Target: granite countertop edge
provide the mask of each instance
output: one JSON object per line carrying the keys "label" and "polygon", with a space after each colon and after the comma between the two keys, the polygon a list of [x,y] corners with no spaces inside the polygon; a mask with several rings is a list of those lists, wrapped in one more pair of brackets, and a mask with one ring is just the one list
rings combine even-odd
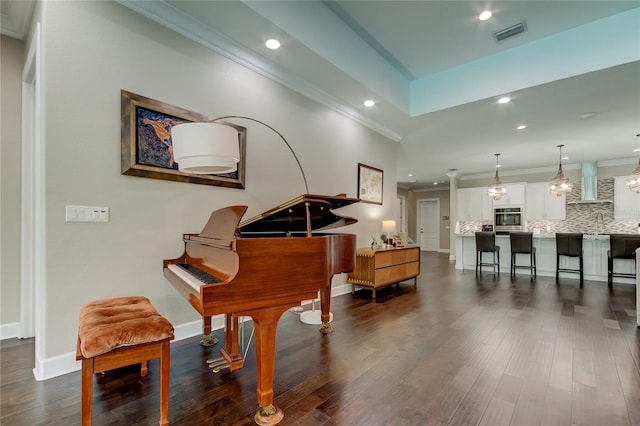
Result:
{"label": "granite countertop edge", "polygon": [[[583,238],[589,240],[608,240],[610,235],[604,234],[594,235],[592,234],[584,234]],[[533,234],[533,239],[555,239],[555,233],[542,233],[540,234]],[[469,233],[456,233],[455,236],[466,237],[475,237],[474,231]],[[497,234],[496,237],[499,238],[507,238],[510,236],[507,234]]]}

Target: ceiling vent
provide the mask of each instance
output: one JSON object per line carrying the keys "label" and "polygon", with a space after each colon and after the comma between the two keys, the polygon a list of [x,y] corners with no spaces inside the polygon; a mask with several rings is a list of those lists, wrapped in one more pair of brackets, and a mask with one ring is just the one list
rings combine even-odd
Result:
{"label": "ceiling vent", "polygon": [[521,33],[525,32],[527,28],[525,23],[527,22],[523,21],[519,23],[512,26],[496,32],[494,34],[496,41],[501,41],[508,38]]}

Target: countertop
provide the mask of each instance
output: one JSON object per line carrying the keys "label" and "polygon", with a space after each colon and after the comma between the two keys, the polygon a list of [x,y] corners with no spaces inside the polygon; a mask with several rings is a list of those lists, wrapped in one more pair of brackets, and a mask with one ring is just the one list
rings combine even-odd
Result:
{"label": "countertop", "polygon": [[[586,240],[609,240],[609,234],[597,234],[599,235],[592,234],[588,234],[584,233],[582,237]],[[542,233],[540,234],[533,234],[533,239],[555,239],[555,233]],[[455,236],[466,237],[473,237],[476,235],[473,233],[456,233]],[[507,234],[496,234],[496,238],[507,238],[510,236]],[[635,234],[628,234],[631,235],[637,235]]]}

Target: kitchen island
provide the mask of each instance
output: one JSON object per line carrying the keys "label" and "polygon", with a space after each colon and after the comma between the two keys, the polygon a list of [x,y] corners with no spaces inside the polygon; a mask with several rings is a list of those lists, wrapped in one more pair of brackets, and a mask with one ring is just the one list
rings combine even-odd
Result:
{"label": "kitchen island", "polygon": [[[607,252],[609,248],[609,235],[591,235],[585,234],[583,241],[584,267],[584,279],[607,282]],[[555,276],[556,260],[556,249],[555,234],[533,234],[533,244],[536,248],[537,266],[537,275],[542,276]],[[475,236],[472,232],[462,234],[456,234],[456,259],[455,268],[463,270],[475,270],[476,253]],[[496,235],[496,245],[500,246],[500,272],[510,274],[510,242],[509,235]],[[616,260],[615,270],[618,272],[635,273],[635,266],[633,261],[622,261]],[[563,256],[559,259],[561,268],[578,268],[578,258],[568,258]],[[630,278],[622,278],[614,277],[614,283],[624,283],[635,284],[635,280]],[[579,279],[577,274],[564,273],[560,272],[560,280],[567,278]],[[523,274],[518,272],[517,276]],[[519,260],[520,264],[524,260]]]}

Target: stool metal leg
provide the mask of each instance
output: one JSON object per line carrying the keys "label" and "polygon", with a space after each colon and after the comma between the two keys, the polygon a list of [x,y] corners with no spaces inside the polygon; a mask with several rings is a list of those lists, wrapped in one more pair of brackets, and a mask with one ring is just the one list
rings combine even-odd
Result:
{"label": "stool metal leg", "polygon": [[496,267],[495,269],[496,261],[496,255],[494,250],[492,253],[493,265],[492,264],[493,273],[494,278],[496,274]]}

